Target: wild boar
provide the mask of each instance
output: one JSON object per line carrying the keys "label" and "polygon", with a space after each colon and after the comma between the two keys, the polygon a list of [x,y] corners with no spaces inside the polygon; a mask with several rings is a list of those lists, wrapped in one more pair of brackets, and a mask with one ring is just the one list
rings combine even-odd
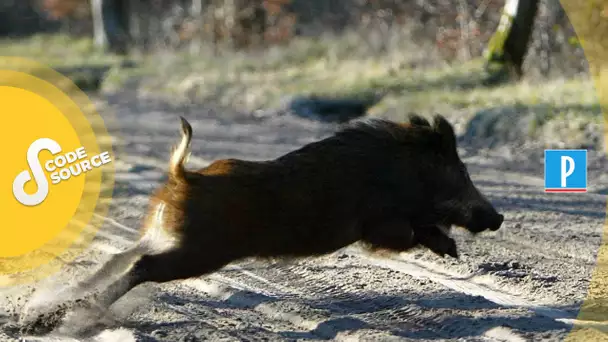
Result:
{"label": "wild boar", "polygon": [[441,255],[458,256],[455,241],[445,234],[445,228],[454,225],[463,227],[473,233],[499,229],[504,219],[474,185],[463,162],[459,159],[455,134],[451,125],[443,116],[436,115],[431,123],[421,116],[412,115],[406,124],[380,119],[367,119],[353,122],[329,137],[309,144],[272,160],[254,161],[231,159],[219,160],[197,171],[187,170],[184,166],[191,145],[192,127],[185,119],[181,118],[182,138],[171,154],[167,181],[159,187],[150,200],[148,213],[143,223],[141,240],[132,248],[111,258],[107,264],[76,288],[84,295],[102,281],[118,275],[95,299],[96,305],[106,308],[137,285],[147,282],[161,283],[209,274],[236,260],[250,257],[271,258],[292,258],[324,255],[360,241],[373,249],[382,249],[400,252],[422,245]]}

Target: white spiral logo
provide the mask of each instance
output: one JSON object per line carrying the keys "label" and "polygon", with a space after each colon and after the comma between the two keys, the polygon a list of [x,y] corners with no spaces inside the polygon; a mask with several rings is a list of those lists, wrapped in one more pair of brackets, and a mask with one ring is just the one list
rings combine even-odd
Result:
{"label": "white spiral logo", "polygon": [[18,174],[13,183],[13,195],[21,204],[28,206],[35,206],[43,202],[47,197],[49,190],[49,185],[44,173],[42,166],[38,159],[38,154],[43,150],[48,150],[54,155],[58,153],[62,150],[59,144],[54,140],[47,138],[40,138],[32,143],[28,149],[27,154],[27,159],[28,165],[33,175],[38,188],[35,194],[29,194],[25,193],[24,188],[25,184],[32,179],[29,171],[25,170]]}

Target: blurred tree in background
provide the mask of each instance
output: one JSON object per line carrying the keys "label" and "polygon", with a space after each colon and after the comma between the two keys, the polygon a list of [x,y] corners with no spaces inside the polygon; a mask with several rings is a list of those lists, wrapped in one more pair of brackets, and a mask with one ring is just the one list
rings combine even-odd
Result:
{"label": "blurred tree in background", "polygon": [[524,1],[516,0],[506,0],[500,21],[496,31],[489,42],[486,52],[486,68],[495,82],[504,77],[510,75],[520,78],[523,74],[522,70],[524,58],[527,52],[529,42],[538,10],[539,0],[528,0]]}
{"label": "blurred tree in background", "polygon": [[[355,32],[360,35],[362,45],[368,46],[370,53],[383,54],[400,40],[433,44],[446,62],[461,62],[484,56],[485,51],[488,61],[503,63],[509,57],[516,74],[520,74],[526,69],[526,74],[547,75],[554,71],[562,75],[583,72],[587,67],[583,52],[568,19],[556,0],[514,1],[523,4],[518,7],[519,14],[511,32],[514,38],[500,34],[500,20],[505,17],[507,0],[249,0],[0,0],[0,35],[13,36],[43,32],[61,32],[94,37],[96,44],[115,52],[168,50],[173,51],[183,50],[199,53],[203,47],[218,50],[255,50],[288,43],[295,37],[307,37],[313,39],[322,35]],[[596,9],[584,14],[601,18],[601,10]]]}

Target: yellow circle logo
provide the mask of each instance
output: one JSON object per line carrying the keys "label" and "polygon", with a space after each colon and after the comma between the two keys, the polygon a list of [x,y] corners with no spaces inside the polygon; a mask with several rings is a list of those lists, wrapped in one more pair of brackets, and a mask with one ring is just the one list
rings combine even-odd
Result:
{"label": "yellow circle logo", "polygon": [[0,126],[0,132],[5,150],[0,176],[1,191],[0,199],[3,215],[3,227],[0,231],[0,286],[39,279],[62,266],[56,260],[64,262],[76,256],[94,237],[96,230],[94,216],[105,216],[113,186],[113,152],[104,123],[85,94],[80,91],[71,81],[51,69],[32,61],[11,57],[0,59],[0,107],[3,122]]}

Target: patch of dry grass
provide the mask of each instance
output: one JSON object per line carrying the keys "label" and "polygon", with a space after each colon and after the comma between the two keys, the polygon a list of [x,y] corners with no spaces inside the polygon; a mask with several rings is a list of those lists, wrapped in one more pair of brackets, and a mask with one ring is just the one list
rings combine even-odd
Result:
{"label": "patch of dry grass", "polygon": [[[349,98],[359,98],[374,93],[385,94],[384,99],[369,111],[374,115],[402,120],[410,111],[426,115],[440,113],[452,117],[461,131],[471,118],[490,112],[494,115],[528,115],[525,125],[505,128],[522,130],[526,139],[541,140],[552,146],[574,146],[601,145],[602,125],[602,112],[592,79],[584,75],[574,78],[559,78],[536,80],[527,80],[488,88],[482,84],[485,76],[482,59],[450,65],[442,63],[431,46],[421,47],[405,41],[383,54],[370,53],[357,44],[356,36],[341,38],[323,37],[316,41],[296,40],[286,47],[259,54],[235,54],[216,56],[204,51],[197,55],[166,53],[149,57],[139,72],[142,77],[140,91],[180,102],[197,103],[210,103],[246,111],[279,107],[287,99],[297,96],[320,95]],[[105,90],[117,90],[129,74],[115,69]]]}

